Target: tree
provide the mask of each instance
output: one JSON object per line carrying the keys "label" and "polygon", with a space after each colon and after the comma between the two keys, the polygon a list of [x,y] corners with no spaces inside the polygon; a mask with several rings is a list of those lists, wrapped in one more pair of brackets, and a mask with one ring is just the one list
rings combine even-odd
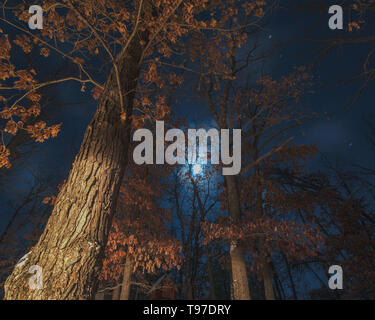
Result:
{"label": "tree", "polygon": [[133,164],[128,170],[128,176],[126,182],[121,188],[118,209],[113,222],[106,249],[106,256],[100,278],[105,281],[109,281],[112,285],[117,283],[122,277],[120,300],[128,300],[131,286],[131,276],[136,272],[151,274],[155,274],[161,270],[165,272],[174,267],[179,267],[180,259],[180,242],[168,232],[171,221],[170,210],[161,208],[163,182],[168,176],[168,171],[162,168],[138,167]]}
{"label": "tree", "polygon": [[326,198],[325,204],[322,208],[324,214],[317,217],[317,221],[326,239],[326,245],[321,255],[320,259],[322,268],[327,269],[334,264],[339,264],[343,269],[345,273],[345,286],[343,292],[337,295],[346,298],[372,299],[375,295],[374,288],[375,279],[373,258],[375,247],[375,221],[373,203],[374,187],[371,180],[371,171],[353,170],[347,170],[329,165],[332,174],[330,177],[330,196]]}
{"label": "tree", "polygon": [[207,221],[209,215],[214,209],[217,203],[217,192],[215,192],[216,186],[217,174],[215,170],[207,166],[202,165],[201,172],[194,175],[192,170],[192,166],[190,166],[175,169],[171,177],[167,191],[167,199],[172,205],[175,229],[175,233],[177,237],[181,242],[182,249],[181,253],[182,265],[179,277],[180,287],[180,297],[185,298],[190,300],[197,299],[203,296],[204,287],[208,279],[211,295],[214,290],[215,284],[211,278],[212,274],[212,268],[207,264],[207,268],[202,268],[205,254],[208,262],[209,257],[207,248],[204,249],[202,227],[203,223]]}
{"label": "tree", "polygon": [[[237,178],[237,193],[239,209],[241,213],[240,219],[235,219],[229,214],[229,219],[225,216],[220,217],[214,224],[208,224],[205,228],[208,242],[214,239],[224,239],[229,243],[241,243],[244,254],[244,263],[246,267],[246,253],[250,253],[252,257],[250,261],[251,270],[257,270],[259,278],[263,279],[265,295],[266,299],[271,300],[275,299],[273,284],[272,256],[277,251],[285,253],[289,259],[300,259],[317,255],[320,244],[322,240],[317,227],[312,221],[306,222],[299,221],[295,214],[296,210],[305,210],[309,212],[318,205],[311,193],[300,194],[296,192],[288,192],[275,175],[281,167],[292,172],[297,175],[302,174],[302,162],[315,154],[318,150],[313,146],[292,146],[288,144],[294,139],[285,137],[289,129],[299,126],[306,116],[296,105],[302,95],[310,85],[310,76],[305,72],[305,68],[300,68],[287,76],[282,77],[279,81],[274,80],[267,76],[263,76],[254,84],[247,80],[243,86],[232,84],[228,104],[232,107],[226,119],[232,128],[242,128],[244,138],[242,151],[244,168]],[[227,198],[230,191],[227,183],[224,187],[223,196]],[[222,201],[222,209],[230,211],[229,203]]]}
{"label": "tree", "polygon": [[[235,81],[248,66],[257,59],[253,59],[252,56],[256,46],[248,50],[248,35],[258,29],[258,25],[249,21],[251,16],[254,15],[260,19],[264,16],[266,11],[263,7],[266,3],[262,0],[254,3],[250,3],[246,6],[245,15],[242,19],[238,20],[237,17],[229,17],[231,24],[238,25],[235,33],[225,38],[221,41],[210,42],[208,49],[204,51],[203,47],[207,45],[201,41],[196,44],[194,53],[200,61],[200,74],[198,90],[206,100],[206,104],[212,115],[216,124],[220,129],[233,128],[229,122],[230,107],[233,87]],[[242,243],[233,239],[230,245],[230,250],[234,299],[242,300],[246,300],[250,299],[250,294],[246,269],[245,254]],[[230,175],[224,177],[226,190],[226,199],[230,218],[238,223],[242,217],[237,178]],[[246,54],[239,53],[241,48],[246,48]],[[226,49],[224,50],[219,49],[220,46]]]}

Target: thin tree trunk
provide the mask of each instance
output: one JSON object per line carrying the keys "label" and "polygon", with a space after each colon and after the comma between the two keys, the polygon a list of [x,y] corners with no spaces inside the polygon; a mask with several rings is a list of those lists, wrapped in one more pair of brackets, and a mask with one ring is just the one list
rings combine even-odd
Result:
{"label": "thin tree trunk", "polygon": [[[248,282],[247,271],[244,252],[242,245],[239,241],[232,241],[230,248],[230,252],[232,272],[233,290],[235,300],[250,300],[250,294]],[[239,222],[241,217],[240,202],[236,181],[234,176],[225,176],[226,185],[227,189],[227,196],[229,213],[234,222]]]}
{"label": "thin tree trunk", "polygon": [[139,288],[138,287],[136,288],[135,299],[133,300],[138,300],[139,294]]}
{"label": "thin tree trunk", "polygon": [[[87,129],[79,152],[75,159],[67,180],[57,198],[53,211],[45,229],[39,241],[29,254],[25,263],[17,265],[5,284],[5,299],[93,299],[97,285],[97,276],[100,270],[105,247],[113,215],[116,205],[119,189],[127,162],[127,156],[130,137],[132,108],[139,71],[138,67],[141,55],[141,50],[138,40],[132,42],[126,51],[119,54],[117,61],[123,93],[128,93],[124,98],[127,116],[126,121],[121,120],[121,110],[115,74],[113,70],[106,84],[95,115]],[[43,290],[31,290],[29,286],[29,280],[32,275],[27,272],[32,265],[39,265],[43,271]]]}
{"label": "thin tree trunk", "polygon": [[278,287],[280,292],[280,298],[281,300],[285,300],[286,299],[286,295],[284,290],[283,287],[283,286],[280,279],[277,275],[276,273],[276,283],[278,283]]}
{"label": "thin tree trunk", "polygon": [[[258,247],[261,260],[261,265],[263,277],[263,281],[265,294],[265,300],[275,300],[275,296],[273,288],[272,279],[273,278],[272,271],[270,264],[268,260],[268,252],[267,252],[265,239],[262,235],[259,239],[259,247]],[[262,187],[260,183],[258,182],[255,207],[257,217],[263,217],[263,210]],[[261,170],[257,167],[255,169],[258,175],[261,175]],[[257,151],[256,158],[260,157],[259,156]]]}
{"label": "thin tree trunk", "polygon": [[186,290],[187,300],[193,300],[193,290],[191,277],[190,275],[186,275]]}
{"label": "thin tree trunk", "polygon": [[294,300],[298,300],[298,298],[294,282],[293,277],[290,266],[290,264],[285,254],[282,254],[283,258],[287,268],[287,271],[291,286]]}
{"label": "thin tree trunk", "polygon": [[98,292],[95,296],[95,300],[104,300],[104,291],[102,292]]}
{"label": "thin tree trunk", "polygon": [[178,277],[179,281],[178,283],[179,283],[178,287],[179,295],[179,300],[183,300],[183,272],[180,270]]}
{"label": "thin tree trunk", "polygon": [[207,263],[208,275],[210,286],[210,299],[212,300],[216,300],[215,285],[214,277],[212,269],[211,260],[211,259],[208,248],[206,249]]}
{"label": "thin tree trunk", "polygon": [[112,300],[120,300],[120,298],[121,286],[120,285],[118,286],[114,289],[113,288],[112,296]]}
{"label": "thin tree trunk", "polygon": [[121,291],[120,300],[129,300],[131,285],[131,277],[133,272],[134,264],[134,259],[130,258],[127,258],[125,263]]}
{"label": "thin tree trunk", "polygon": [[283,296],[280,288],[279,281],[277,274],[275,274],[275,295],[276,299],[281,300],[283,300]]}
{"label": "thin tree trunk", "polygon": [[265,296],[266,300],[275,300],[275,298],[272,281],[273,276],[272,274],[272,270],[270,264],[267,259],[267,257],[264,252],[262,252],[263,256],[262,261],[263,277]]}
{"label": "thin tree trunk", "polygon": [[95,296],[95,300],[104,300],[105,296],[105,292],[103,291],[99,292],[97,292]]}
{"label": "thin tree trunk", "polygon": [[234,300],[234,295],[233,280],[232,272],[229,272],[229,276],[230,280],[229,287],[230,300]]}

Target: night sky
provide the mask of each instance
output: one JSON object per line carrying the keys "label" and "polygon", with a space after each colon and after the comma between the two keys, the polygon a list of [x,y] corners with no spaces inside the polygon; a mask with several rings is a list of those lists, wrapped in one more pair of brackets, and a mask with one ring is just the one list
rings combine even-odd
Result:
{"label": "night sky", "polygon": [[[254,55],[271,52],[271,56],[254,69],[255,74],[261,69],[276,79],[291,72],[293,67],[315,63],[310,72],[314,75],[314,94],[306,94],[301,102],[304,106],[317,114],[315,118],[291,133],[296,136],[294,144],[317,144],[320,154],[311,162],[313,169],[326,170],[322,157],[347,167],[358,165],[369,168],[374,168],[374,149],[369,148],[365,120],[370,121],[375,119],[374,104],[375,83],[370,83],[355,102],[350,104],[351,99],[362,85],[361,80],[349,81],[363,72],[363,64],[371,48],[369,44],[350,44],[337,47],[325,56],[317,60],[321,44],[308,41],[308,38],[321,40],[336,37],[347,36],[345,32],[338,30],[333,31],[328,28],[329,13],[325,11],[302,11],[293,6],[301,1],[281,1],[280,6],[268,20],[264,30],[257,35],[260,46]],[[69,83],[47,91],[52,100],[48,108],[53,123],[63,123],[60,133],[57,138],[41,143],[35,143],[33,152],[27,156],[26,165],[20,166],[15,165],[7,174],[7,189],[0,194],[0,204],[2,215],[0,222],[0,233],[5,226],[12,207],[33,182],[33,172],[52,180],[56,186],[66,178],[87,126],[96,110],[97,102],[81,93],[79,84]],[[212,121],[210,114],[197,98],[185,93],[177,97],[179,103],[172,109],[176,115],[184,118],[189,122],[196,125],[208,126]],[[375,26],[375,20],[369,20],[359,33],[363,36],[371,33]],[[49,65],[40,65],[48,76],[51,70],[57,70],[50,58]],[[179,91],[189,92],[193,88],[183,88]],[[324,3],[336,4],[335,0]],[[350,36],[358,36],[355,31]]]}

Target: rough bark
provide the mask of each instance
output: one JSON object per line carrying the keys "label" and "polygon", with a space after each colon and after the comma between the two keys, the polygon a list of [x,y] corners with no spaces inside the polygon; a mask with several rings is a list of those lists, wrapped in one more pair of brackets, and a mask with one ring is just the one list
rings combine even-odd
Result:
{"label": "rough bark", "polygon": [[[28,255],[23,264],[18,264],[5,283],[5,299],[92,299],[95,293],[97,285],[97,275],[100,269],[109,230],[116,205],[119,189],[127,162],[128,147],[130,139],[130,116],[132,112],[133,102],[139,72],[138,68],[141,55],[141,49],[137,41],[133,41],[126,51],[121,52],[117,59],[123,93],[128,93],[124,98],[128,117],[126,121],[121,120],[121,109],[115,75],[113,70],[108,78],[95,115],[87,129],[79,152],[75,159],[67,180],[57,198],[54,208],[43,233],[37,244]],[[32,290],[29,286],[29,280],[32,275],[27,272],[32,265],[39,265],[43,270],[43,290]]]}
{"label": "rough bark", "polygon": [[134,264],[135,264],[133,259],[131,258],[127,258],[125,263],[123,276],[121,292],[120,296],[120,300],[129,300],[131,284],[131,276],[133,272]]}
{"label": "rough bark", "polygon": [[[233,288],[234,300],[250,300],[250,294],[248,282],[247,271],[245,257],[243,247],[240,241],[232,241],[230,248],[230,254],[231,260],[232,274]],[[234,176],[225,176],[226,185],[227,189],[227,195],[229,214],[233,221],[239,221],[241,217],[240,202],[236,181]]]}

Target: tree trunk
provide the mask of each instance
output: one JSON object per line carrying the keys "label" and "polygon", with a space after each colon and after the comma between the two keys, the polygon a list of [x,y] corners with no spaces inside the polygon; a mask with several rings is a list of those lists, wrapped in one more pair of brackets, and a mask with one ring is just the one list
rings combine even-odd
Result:
{"label": "tree trunk", "polygon": [[134,259],[130,258],[127,258],[125,263],[123,276],[121,293],[120,298],[120,300],[129,300],[131,284],[131,276],[133,272],[134,264],[135,264]]}
{"label": "tree trunk", "polygon": [[208,248],[206,250],[207,265],[209,282],[210,286],[210,299],[212,300],[216,300],[215,286],[215,282],[213,272],[211,263],[211,259]]}
{"label": "tree trunk", "polygon": [[269,262],[268,261],[266,256],[264,254],[263,256],[262,263],[263,275],[263,279],[265,292],[265,296],[266,300],[275,300],[275,298],[272,281],[273,276],[272,274],[272,270]]}
{"label": "tree trunk", "polygon": [[105,298],[105,292],[103,291],[99,292],[97,292],[95,296],[95,300],[104,300]]}
{"label": "tree trunk", "polygon": [[[259,252],[261,260],[261,265],[263,277],[263,281],[265,293],[265,300],[275,300],[275,298],[272,281],[273,276],[272,271],[270,264],[268,260],[268,254],[265,239],[262,235],[259,240]],[[262,189],[263,191],[262,185],[258,182],[256,197],[255,209],[257,217],[263,217],[263,208]],[[260,173],[261,175],[261,170],[256,166],[255,170],[260,177]],[[258,152],[256,152],[256,158],[259,158]]]}
{"label": "tree trunk", "polygon": [[229,273],[230,281],[230,285],[229,290],[230,296],[230,300],[234,300],[234,294],[233,281],[232,272]]}
{"label": "tree trunk", "polygon": [[186,289],[186,299],[188,300],[192,300],[194,299],[193,295],[193,291],[192,280],[190,274],[187,274],[186,277],[186,283],[185,281]]}
{"label": "tree trunk", "polygon": [[298,300],[298,298],[294,282],[293,277],[290,266],[290,264],[285,254],[282,254],[283,258],[287,268],[287,271],[291,286],[293,294],[293,298],[294,300]]}
{"label": "tree trunk", "polygon": [[[263,277],[263,281],[265,293],[265,299],[268,300],[275,300],[275,298],[272,281],[273,278],[272,271],[270,264],[268,260],[268,254],[266,249],[265,240],[262,236],[259,240],[259,253],[261,257],[261,265]],[[258,216],[262,216],[262,204],[261,193],[258,189],[257,196],[257,214]]]}
{"label": "tree trunk", "polygon": [[[239,241],[232,241],[230,248],[230,252],[232,272],[232,276],[234,295],[234,300],[250,300],[250,295],[248,282],[247,271],[244,253],[242,245]],[[234,176],[225,176],[226,185],[227,189],[227,196],[229,213],[234,222],[239,222],[241,217],[240,202],[236,181]]]}
{"label": "tree trunk", "polygon": [[[130,93],[123,97],[126,107],[127,120],[121,120],[121,110],[115,74],[113,69],[107,81],[95,115],[87,129],[79,152],[75,159],[67,180],[57,198],[55,206],[44,231],[38,242],[28,255],[25,263],[17,265],[5,284],[5,299],[92,299],[96,291],[97,283],[97,276],[100,270],[105,246],[117,200],[119,189],[127,162],[127,157],[131,128],[131,117],[136,86],[139,73],[139,65],[141,54],[141,50],[138,39],[131,43],[126,52],[122,51],[118,56],[117,61],[123,93]],[[43,272],[43,290],[32,290],[29,285],[29,280],[32,275],[27,272],[32,265],[37,265],[41,267]]]}
{"label": "tree trunk", "polygon": [[119,285],[114,289],[112,291],[112,300],[120,300],[120,298],[121,286]]}

